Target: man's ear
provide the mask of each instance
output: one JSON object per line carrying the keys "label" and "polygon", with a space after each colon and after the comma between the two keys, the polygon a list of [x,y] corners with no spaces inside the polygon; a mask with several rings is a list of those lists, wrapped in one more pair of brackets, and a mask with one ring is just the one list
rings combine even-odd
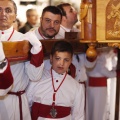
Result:
{"label": "man's ear", "polygon": [[15,21],[16,23],[17,14],[16,14],[14,18],[13,24]]}
{"label": "man's ear", "polygon": [[40,23],[42,21],[42,17],[40,17]]}
{"label": "man's ear", "polygon": [[66,16],[62,16],[62,21],[66,21]]}

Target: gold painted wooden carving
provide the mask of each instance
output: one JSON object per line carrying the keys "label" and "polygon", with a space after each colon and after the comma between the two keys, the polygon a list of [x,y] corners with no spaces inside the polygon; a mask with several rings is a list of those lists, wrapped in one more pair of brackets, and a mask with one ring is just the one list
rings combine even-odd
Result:
{"label": "gold painted wooden carving", "polygon": [[106,39],[109,40],[116,40],[120,39],[120,2],[118,0],[114,1],[110,0],[110,1],[107,6],[106,11]]}
{"label": "gold painted wooden carving", "polygon": [[80,13],[80,20],[82,24],[81,25],[81,39],[84,39],[84,23],[86,17],[86,22],[90,24],[92,24],[92,4],[90,3],[85,3],[87,4],[82,3],[80,6],[80,10],[81,8]]}
{"label": "gold painted wooden carving", "polygon": [[[120,0],[92,0],[91,2],[88,0],[83,0],[81,4],[81,11],[80,15],[81,19],[81,25],[83,29],[81,29],[82,36],[82,40],[80,40],[80,42],[90,44],[88,43],[92,43],[96,44],[96,48],[98,46],[97,44],[104,46],[104,43],[106,47],[108,46],[112,47],[116,47],[120,48]],[[90,19],[88,20],[89,17],[87,16],[91,16],[92,22],[90,22]],[[92,12],[87,12],[90,11]],[[90,48],[90,45],[89,46]]]}
{"label": "gold painted wooden carving", "polygon": [[108,43],[108,46],[111,47],[116,47],[120,49],[120,43]]}

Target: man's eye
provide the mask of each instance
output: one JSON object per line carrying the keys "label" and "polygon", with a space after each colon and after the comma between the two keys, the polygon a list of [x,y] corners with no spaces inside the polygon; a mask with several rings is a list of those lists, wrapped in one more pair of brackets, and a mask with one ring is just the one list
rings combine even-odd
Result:
{"label": "man's eye", "polygon": [[60,24],[60,21],[55,21],[54,24],[56,25]]}
{"label": "man's eye", "polygon": [[0,9],[0,12],[2,12],[2,9]]}
{"label": "man's eye", "polygon": [[73,11],[74,10],[70,10],[71,14]]}
{"label": "man's eye", "polygon": [[54,59],[59,60],[61,58],[56,58]]}
{"label": "man's eye", "polygon": [[8,9],[5,10],[6,13],[11,13],[12,11],[12,10],[8,8]]}
{"label": "man's eye", "polygon": [[48,19],[44,20],[48,23],[52,22]]}
{"label": "man's eye", "polygon": [[69,60],[67,59],[64,61],[69,62]]}

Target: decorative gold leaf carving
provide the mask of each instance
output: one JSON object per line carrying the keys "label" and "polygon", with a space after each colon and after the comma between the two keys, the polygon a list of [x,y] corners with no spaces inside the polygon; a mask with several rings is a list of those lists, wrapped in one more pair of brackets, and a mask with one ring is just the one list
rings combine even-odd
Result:
{"label": "decorative gold leaf carving", "polygon": [[108,46],[111,47],[116,47],[120,49],[120,43],[108,43]]}
{"label": "decorative gold leaf carving", "polygon": [[112,2],[114,3],[108,4],[106,12],[107,13],[106,16],[106,39],[116,39],[116,40],[120,39],[120,2],[116,1],[116,3]]}

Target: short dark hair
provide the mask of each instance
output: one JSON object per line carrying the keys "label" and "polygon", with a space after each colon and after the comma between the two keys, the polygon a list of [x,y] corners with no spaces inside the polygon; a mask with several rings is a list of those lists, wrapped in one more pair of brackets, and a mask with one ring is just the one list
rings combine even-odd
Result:
{"label": "short dark hair", "polygon": [[64,40],[58,40],[60,41],[56,41],[53,46],[51,50],[51,54],[52,56],[56,53],[55,52],[59,51],[57,52],[67,52],[71,54],[72,57],[73,55],[73,49],[72,45],[68,42]]}
{"label": "short dark hair", "polygon": [[30,14],[30,12],[34,11],[38,11],[36,9],[30,8],[32,9],[28,9],[26,12],[26,13],[27,18]]}
{"label": "short dark hair", "polygon": [[48,6],[43,9],[42,16],[44,16],[44,13],[47,12],[51,12],[51,13],[60,15],[62,19],[62,12],[61,11],[58,7],[54,6]]}
{"label": "short dark hair", "polygon": [[72,5],[68,3],[62,3],[56,6],[61,10],[62,14],[62,16],[66,16],[66,13],[63,7],[70,6]]}
{"label": "short dark hair", "polygon": [[16,4],[13,0],[9,0],[13,5],[14,6],[15,14],[17,14],[17,8]]}

